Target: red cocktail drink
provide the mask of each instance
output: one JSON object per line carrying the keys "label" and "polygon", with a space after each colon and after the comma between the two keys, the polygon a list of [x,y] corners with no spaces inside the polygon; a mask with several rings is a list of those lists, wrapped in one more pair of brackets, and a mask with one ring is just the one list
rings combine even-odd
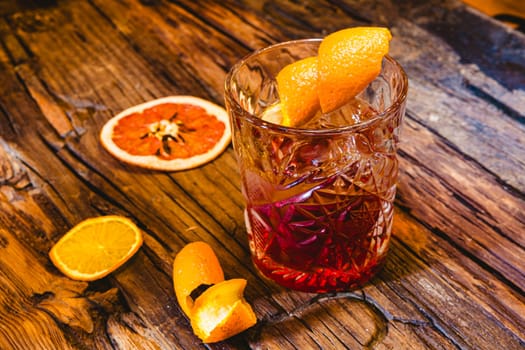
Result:
{"label": "red cocktail drink", "polygon": [[267,277],[286,287],[311,292],[321,292],[347,290],[363,284],[381,267],[387,252],[391,233],[398,166],[396,152],[407,87],[406,77],[397,63],[389,57],[384,57],[382,74],[348,105],[329,115],[320,113],[306,124],[299,127],[286,127],[267,121],[278,107],[274,77],[283,66],[300,58],[315,54],[320,40],[304,40],[276,45],[251,55],[233,68],[228,77],[226,85],[226,104],[232,121],[234,146],[239,161],[243,194],[246,200],[245,216],[250,247],[255,265]]}

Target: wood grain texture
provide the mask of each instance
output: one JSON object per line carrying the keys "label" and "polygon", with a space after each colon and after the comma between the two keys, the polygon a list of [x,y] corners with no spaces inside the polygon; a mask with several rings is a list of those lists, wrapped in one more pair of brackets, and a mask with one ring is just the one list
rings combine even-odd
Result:
{"label": "wood grain texture", "polygon": [[[522,349],[525,345],[525,83],[525,36],[455,1],[294,1],[221,1],[57,0],[0,7],[0,289],[0,349],[412,349]],[[386,25],[394,34],[390,54],[402,63],[411,81],[400,153],[400,173],[392,246],[384,270],[362,289],[343,293],[318,295],[289,291],[262,279],[250,263],[236,160],[231,146],[213,162],[197,169],[171,173],[148,171],[121,163],[105,152],[98,140],[99,129],[115,114],[132,105],[163,96],[189,93],[223,105],[224,79],[230,67],[248,52],[283,40],[322,36],[337,29],[358,25]],[[172,287],[171,270],[174,256],[185,243],[203,239],[215,249],[228,278],[241,276],[249,279],[246,294],[260,320],[255,327],[224,342],[204,346],[192,333],[189,322],[177,305]],[[137,255],[110,276],[92,283],[70,281],[52,266],[46,252],[67,230],[83,219],[107,213],[131,217],[144,232],[145,242]]]}

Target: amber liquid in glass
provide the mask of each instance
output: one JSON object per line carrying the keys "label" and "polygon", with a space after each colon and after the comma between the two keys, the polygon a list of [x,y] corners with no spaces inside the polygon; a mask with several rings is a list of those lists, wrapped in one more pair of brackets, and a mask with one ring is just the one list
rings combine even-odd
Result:
{"label": "amber liquid in glass", "polygon": [[402,68],[389,56],[384,57],[380,74],[347,105],[329,114],[319,113],[304,125],[289,127],[281,125],[278,90],[275,79],[283,67],[300,59],[317,55],[321,39],[305,39],[276,44],[253,53],[237,63],[226,77],[225,103],[232,122],[232,139],[239,165],[243,195],[246,203],[245,220],[252,258],[258,270],[269,279],[289,288],[310,292],[331,292],[349,290],[365,283],[379,270],[387,255],[393,220],[393,207],[398,169],[396,154],[408,83]]}
{"label": "amber liquid in glass", "polygon": [[[338,140],[337,136],[312,139],[302,145],[291,137],[273,136],[270,142],[269,157],[274,162],[272,180],[267,179],[268,174],[247,173],[244,177],[244,191],[247,198],[246,223],[254,263],[263,274],[286,287],[309,292],[319,292],[347,290],[361,285],[379,270],[386,254],[391,231],[397,162],[394,152],[376,152],[374,145],[376,136],[391,132],[389,122],[379,122],[360,133]],[[364,101],[355,101],[351,105],[331,116],[318,115],[305,127],[312,128],[327,128],[364,122],[375,113]]]}

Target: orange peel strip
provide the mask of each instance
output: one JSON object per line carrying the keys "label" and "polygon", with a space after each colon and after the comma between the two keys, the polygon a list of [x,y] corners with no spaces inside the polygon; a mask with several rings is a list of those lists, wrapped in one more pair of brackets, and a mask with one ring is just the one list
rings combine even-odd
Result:
{"label": "orange peel strip", "polygon": [[232,279],[221,282],[209,288],[196,299],[191,317],[191,325],[196,335],[205,343],[209,343],[221,341],[239,333],[253,326],[257,321],[256,317],[249,303],[244,299],[243,295],[247,282],[245,279],[237,278],[239,279]]}
{"label": "orange peel strip", "polygon": [[[206,242],[197,241],[186,245],[175,257],[173,269],[173,276],[174,288],[178,303],[183,311],[190,319],[194,333],[205,343],[209,343],[221,341],[239,333],[254,325],[257,321],[256,317],[250,304],[244,299],[243,295],[247,280],[241,278],[224,280],[224,274],[217,257],[212,248]],[[191,295],[201,285],[210,286],[194,300]]]}
{"label": "orange peel strip", "polygon": [[383,57],[389,52],[389,44],[392,36],[388,28],[376,27],[353,27],[334,32],[323,39],[319,47],[317,56],[303,59],[292,63],[284,67],[278,74],[276,78],[281,110],[282,118],[277,118],[277,113],[273,112],[264,119],[286,126],[296,127],[306,123],[320,110],[324,113],[329,113],[335,111],[349,102],[362,91],[380,74]]}
{"label": "orange peel strip", "polygon": [[194,302],[190,295],[197,288],[201,285],[212,285],[224,281],[224,274],[222,268],[216,255],[212,248],[205,242],[198,241],[187,244],[183,248],[175,257],[173,268],[173,280],[175,293],[179,304],[186,315],[190,317]]}
{"label": "orange peel strip", "polygon": [[389,52],[389,43],[392,37],[388,29],[379,27],[355,27],[334,32],[323,39],[318,51],[318,62],[319,80],[318,91],[321,108],[324,113],[332,112],[346,104],[369,85],[380,73],[383,57]]}
{"label": "orange peel strip", "polygon": [[308,57],[285,66],[278,74],[276,78],[280,96],[281,96],[282,116],[281,124],[285,126],[291,126],[298,125],[309,119],[319,110],[320,106],[318,94],[318,61],[317,57]]}

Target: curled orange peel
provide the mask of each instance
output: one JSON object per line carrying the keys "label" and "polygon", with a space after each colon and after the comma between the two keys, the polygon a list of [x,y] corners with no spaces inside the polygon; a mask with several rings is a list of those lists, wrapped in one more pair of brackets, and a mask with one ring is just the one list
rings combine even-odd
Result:
{"label": "curled orange peel", "polygon": [[246,279],[238,278],[224,281],[214,285],[202,293],[195,301],[191,316],[191,325],[196,335],[205,343],[217,342],[223,340],[239,333],[254,325],[257,320],[250,304],[244,299],[243,294],[247,283]]}
{"label": "curled orange peel", "polygon": [[[247,281],[241,278],[224,280],[224,273],[217,257],[213,250],[207,243],[199,241],[187,244],[175,257],[173,269],[173,280],[176,297],[181,308],[190,320],[194,332],[203,342],[208,343],[222,341],[247,329],[256,323],[256,317],[250,305],[243,296]],[[195,298],[191,295],[201,287],[208,288]]]}
{"label": "curled orange peel", "polygon": [[297,127],[307,122],[319,112],[330,113],[340,108],[349,102],[368,86],[380,74],[383,57],[389,52],[389,44],[392,36],[388,28],[376,27],[355,27],[340,30],[330,34],[323,39],[319,47],[317,55],[293,62],[283,68],[276,76],[277,88],[280,99],[281,118],[274,112],[267,116],[263,116],[263,119],[286,126]]}
{"label": "curled orange peel", "polygon": [[277,84],[281,100],[281,107],[282,119],[280,123],[285,126],[291,126],[298,125],[309,119],[320,109],[320,105],[318,93],[318,57],[309,57],[292,63],[286,66],[280,71],[276,77]]}
{"label": "curled orange peel", "polygon": [[178,303],[186,315],[190,316],[194,301],[191,297],[191,293],[197,288],[202,285],[211,285],[224,281],[224,274],[222,268],[216,255],[212,248],[206,242],[196,241],[188,244],[181,249],[175,258],[173,266],[173,276],[174,288]]}

